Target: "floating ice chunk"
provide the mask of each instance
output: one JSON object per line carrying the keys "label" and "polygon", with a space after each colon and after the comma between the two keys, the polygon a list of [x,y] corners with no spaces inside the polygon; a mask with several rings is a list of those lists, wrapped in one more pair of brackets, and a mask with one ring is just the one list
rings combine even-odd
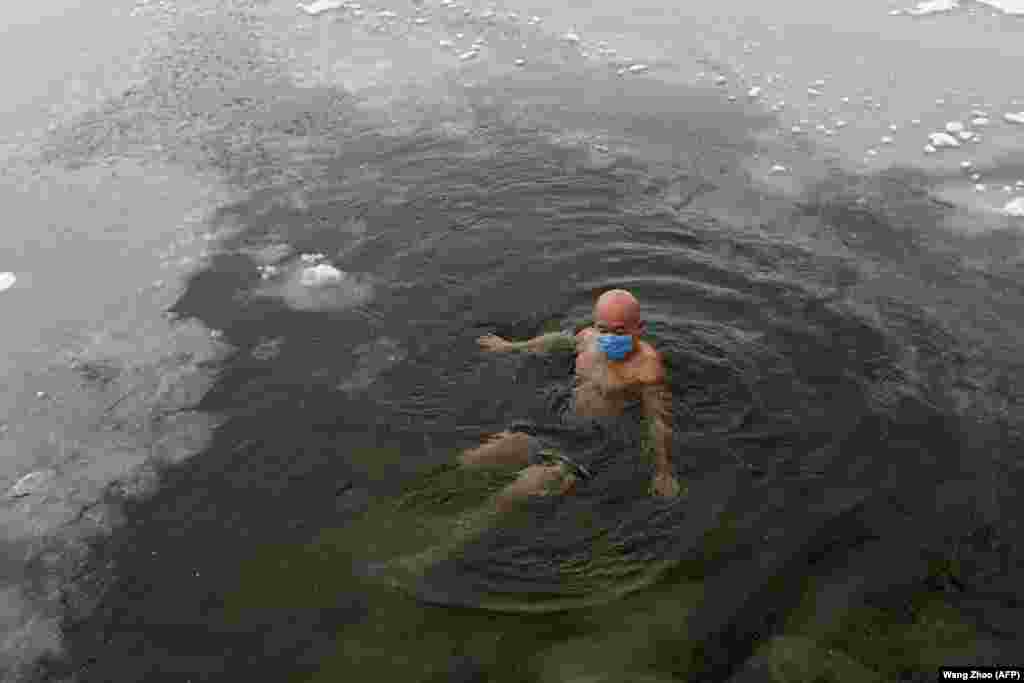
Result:
{"label": "floating ice chunk", "polygon": [[840,119],[835,122],[835,128],[839,129],[843,128],[848,125],[846,121]]}
{"label": "floating ice chunk", "polygon": [[443,49],[450,49],[454,47],[454,42],[450,40],[444,39],[439,40],[439,46]]}
{"label": "floating ice chunk", "polygon": [[958,140],[947,133],[933,133],[929,135],[930,143],[937,148],[951,147],[955,148],[961,146]]}
{"label": "floating ice chunk", "polygon": [[865,152],[867,156],[876,156],[878,152],[874,149],[869,149]]}
{"label": "floating ice chunk", "polygon": [[580,36],[573,30],[569,30],[564,36],[564,40],[571,43],[580,43]]}
{"label": "floating ice chunk", "polygon": [[940,98],[935,100],[935,104],[938,106],[942,106],[945,104],[945,100]]}
{"label": "floating ice chunk", "polygon": [[1004,120],[1009,123],[1024,124],[1024,111],[1016,113],[1010,112],[1003,114]]}
{"label": "floating ice chunk", "polygon": [[792,126],[791,131],[792,133],[797,134],[802,133],[802,128],[799,126]]}
{"label": "floating ice chunk", "polygon": [[987,190],[987,186],[983,184],[976,184],[973,189],[977,192],[984,192]]}
{"label": "floating ice chunk", "polygon": [[825,87],[826,83],[824,79],[819,79],[812,83],[811,86],[812,87],[816,89],[821,89]]}
{"label": "floating ice chunk", "polygon": [[755,86],[750,89],[747,93],[748,97],[753,99],[759,97],[762,91],[760,87]]}
{"label": "floating ice chunk", "polygon": [[1018,188],[1024,188],[1024,179],[1020,179],[1015,182],[1015,186]]}
{"label": "floating ice chunk", "polygon": [[308,15],[313,16],[329,11],[339,9],[345,6],[345,2],[341,0],[316,0],[308,5],[297,3],[297,8],[307,13]]}
{"label": "floating ice chunk", "polygon": [[461,53],[458,58],[462,61],[467,61],[473,59],[479,55],[479,51],[474,49]]}
{"label": "floating ice chunk", "polygon": [[376,13],[379,17],[387,19],[392,19],[398,16],[395,12],[387,10],[381,10]]}
{"label": "floating ice chunk", "polygon": [[889,126],[889,130],[893,132],[895,132],[898,130],[898,126],[894,124],[892,124]]}
{"label": "floating ice chunk", "polygon": [[923,151],[927,154],[931,154],[935,152],[936,152],[936,147],[930,144],[928,144],[924,146]]}
{"label": "floating ice chunk", "polygon": [[422,17],[418,17],[413,20],[414,25],[424,25],[428,23],[429,19]]}
{"label": "floating ice chunk", "polygon": [[953,121],[946,123],[945,128],[946,132],[953,134],[958,133],[965,130],[965,126],[962,122],[956,121]]}
{"label": "floating ice chunk", "polygon": [[883,136],[881,139],[881,143],[884,144],[893,144],[894,142],[894,138],[890,136]]}
{"label": "floating ice chunk", "polygon": [[990,119],[986,117],[977,117],[971,120],[971,125],[978,127],[981,127],[989,125]]}
{"label": "floating ice chunk", "polygon": [[782,107],[782,105],[777,103],[771,106],[770,109],[773,112],[777,112],[781,111]]}
{"label": "floating ice chunk", "polygon": [[322,286],[339,282],[344,278],[344,274],[339,270],[327,264],[321,264],[308,268],[302,271],[300,280],[302,284],[309,287]]}
{"label": "floating ice chunk", "polygon": [[649,68],[646,64],[634,64],[628,67],[628,71],[631,73],[640,73],[648,70]]}
{"label": "floating ice chunk", "polygon": [[39,491],[56,473],[52,470],[40,470],[28,474],[20,478],[10,489],[8,495],[13,498],[26,496]]}
{"label": "floating ice chunk", "polygon": [[519,58],[514,61],[514,65],[517,66],[524,66],[526,62],[526,60],[522,58]]}
{"label": "floating ice chunk", "polygon": [[970,175],[970,179],[974,182],[978,182],[981,178],[981,174],[979,173],[974,173]]}
{"label": "floating ice chunk", "polygon": [[973,167],[973,163],[970,161],[962,161],[960,164],[960,168],[966,170],[967,170]]}
{"label": "floating ice chunk", "polygon": [[816,97],[822,95],[822,92],[813,88],[808,88],[807,90],[807,94],[812,97]]}
{"label": "floating ice chunk", "polygon": [[9,272],[0,272],[0,293],[8,289],[13,286],[16,281],[16,277],[13,273]]}
{"label": "floating ice chunk", "polygon": [[727,83],[727,78],[723,75],[717,75],[714,80],[715,85],[723,85]]}
{"label": "floating ice chunk", "polygon": [[728,95],[727,98],[727,100],[731,102],[735,102],[737,99],[738,98],[734,95]]}
{"label": "floating ice chunk", "polygon": [[893,9],[895,10],[890,10],[888,14],[890,16],[899,16],[905,14],[904,10],[898,9]]}
{"label": "floating ice chunk", "polygon": [[326,258],[325,254],[319,253],[305,253],[300,255],[301,261],[305,263],[316,263]]}
{"label": "floating ice chunk", "polygon": [[826,129],[823,131],[826,136],[831,136],[835,135],[835,131],[831,129]]}
{"label": "floating ice chunk", "polygon": [[968,141],[975,137],[975,133],[969,131],[963,130],[965,131],[961,131],[957,134],[960,139],[964,141]]}
{"label": "floating ice chunk", "polygon": [[921,125],[921,119],[916,118],[911,120],[911,124],[917,126]]}
{"label": "floating ice chunk", "polygon": [[1017,197],[1009,202],[1003,207],[1002,212],[1007,215],[1015,217],[1024,217],[1024,197]]}
{"label": "floating ice chunk", "polygon": [[820,132],[824,132],[828,129],[822,124],[817,124],[815,127],[816,130]]}
{"label": "floating ice chunk", "polygon": [[840,98],[840,101],[845,104],[847,104],[850,102],[850,98],[846,96],[844,96]]}
{"label": "floating ice chunk", "polygon": [[774,164],[771,168],[769,172],[770,174],[775,175],[783,174],[788,172],[788,170],[785,166],[778,164]]}
{"label": "floating ice chunk", "polygon": [[539,16],[534,15],[529,18],[528,23],[532,25],[536,25],[540,24],[542,20]]}
{"label": "floating ice chunk", "polygon": [[1013,187],[1009,185],[1004,185],[1003,187],[1003,191],[1009,193],[1013,192]]}
{"label": "floating ice chunk", "polygon": [[916,5],[912,8],[905,10],[905,13],[912,16],[921,16],[936,13],[947,12],[957,8],[959,3],[958,0],[924,0]]}

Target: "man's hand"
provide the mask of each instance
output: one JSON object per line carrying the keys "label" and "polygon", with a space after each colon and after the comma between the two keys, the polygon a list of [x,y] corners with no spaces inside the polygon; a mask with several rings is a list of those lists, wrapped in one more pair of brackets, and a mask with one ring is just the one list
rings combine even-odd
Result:
{"label": "man's hand", "polygon": [[655,495],[670,499],[679,497],[680,493],[682,492],[680,484],[676,478],[671,472],[665,471],[658,471],[653,480],[650,492]]}
{"label": "man's hand", "polygon": [[480,337],[476,340],[483,350],[494,352],[504,351],[508,351],[512,349],[512,342],[493,334],[488,334]]}

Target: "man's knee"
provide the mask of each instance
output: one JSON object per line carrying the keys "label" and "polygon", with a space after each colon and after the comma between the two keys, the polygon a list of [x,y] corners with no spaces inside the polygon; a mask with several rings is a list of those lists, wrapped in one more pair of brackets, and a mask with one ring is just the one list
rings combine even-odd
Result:
{"label": "man's knee", "polygon": [[529,436],[523,433],[503,431],[486,437],[486,441],[477,447],[465,450],[458,458],[459,463],[466,466],[479,465],[509,465],[523,467],[529,465]]}
{"label": "man's knee", "polygon": [[533,465],[524,469],[516,480],[508,486],[499,494],[499,498],[506,503],[523,500],[531,496],[540,496],[557,495],[568,493],[575,485],[576,479],[563,465]]}

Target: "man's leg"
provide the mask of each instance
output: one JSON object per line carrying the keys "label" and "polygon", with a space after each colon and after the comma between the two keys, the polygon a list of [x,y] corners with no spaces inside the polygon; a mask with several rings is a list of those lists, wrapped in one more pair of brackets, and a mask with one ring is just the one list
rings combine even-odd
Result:
{"label": "man's leg", "polygon": [[576,482],[576,477],[568,471],[567,467],[559,463],[550,465],[531,465],[520,472],[519,477],[496,495],[495,500],[498,511],[503,512],[531,496],[538,495],[543,496],[564,494],[572,490]]}
{"label": "man's leg", "polygon": [[477,447],[465,451],[457,458],[461,465],[469,466],[504,465],[523,468],[530,465],[530,436],[524,433],[505,431],[488,436],[486,442]]}

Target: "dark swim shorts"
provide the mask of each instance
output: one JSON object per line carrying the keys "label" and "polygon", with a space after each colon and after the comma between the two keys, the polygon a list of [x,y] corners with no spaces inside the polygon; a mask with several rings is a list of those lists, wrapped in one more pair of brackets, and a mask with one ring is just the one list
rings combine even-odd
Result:
{"label": "dark swim shorts", "polygon": [[587,418],[576,416],[571,400],[555,413],[560,417],[556,422],[546,424],[529,421],[518,421],[508,426],[508,431],[524,433],[529,436],[529,464],[534,465],[562,464],[579,479],[588,480],[593,478],[624,453],[640,445],[640,424],[643,417],[633,414],[636,410],[629,410],[622,416],[614,418]]}

